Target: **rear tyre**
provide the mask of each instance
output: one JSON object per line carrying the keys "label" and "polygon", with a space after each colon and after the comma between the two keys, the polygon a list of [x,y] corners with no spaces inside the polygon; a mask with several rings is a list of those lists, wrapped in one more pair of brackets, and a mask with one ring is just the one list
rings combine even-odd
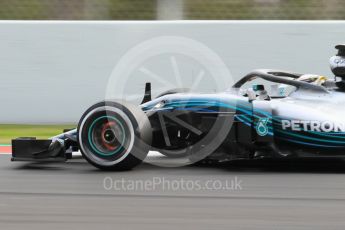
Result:
{"label": "rear tyre", "polygon": [[126,103],[110,101],[98,103],[92,106],[84,113],[79,122],[78,127],[78,144],[82,154],[87,161],[94,166],[100,169],[118,171],[127,170],[131,169],[139,164],[144,160],[148,153],[151,142],[152,135],[151,126],[145,113],[137,107]]}

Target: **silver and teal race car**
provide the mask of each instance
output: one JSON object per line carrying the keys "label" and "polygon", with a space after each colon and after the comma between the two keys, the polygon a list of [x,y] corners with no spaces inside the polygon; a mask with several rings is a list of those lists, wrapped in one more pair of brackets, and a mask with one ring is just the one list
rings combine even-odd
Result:
{"label": "silver and teal race car", "polygon": [[[345,45],[337,45],[338,54],[330,59],[331,68],[336,77],[331,79],[318,75],[293,73],[285,71],[261,69],[250,72],[225,92],[210,94],[199,94],[190,92],[186,89],[175,89],[168,91],[153,99],[151,97],[151,85],[147,82],[142,105],[133,105],[123,101],[105,101],[92,105],[82,116],[76,129],[67,131],[48,140],[38,140],[34,138],[17,138],[12,141],[13,150],[12,161],[65,161],[70,158],[74,152],[79,150],[85,159],[92,165],[105,170],[125,170],[133,168],[142,162],[150,151],[157,151],[169,158],[187,158],[192,163],[203,161],[228,161],[240,159],[311,157],[345,157]],[[267,83],[251,84],[255,78]],[[273,86],[268,90],[267,82]]]}

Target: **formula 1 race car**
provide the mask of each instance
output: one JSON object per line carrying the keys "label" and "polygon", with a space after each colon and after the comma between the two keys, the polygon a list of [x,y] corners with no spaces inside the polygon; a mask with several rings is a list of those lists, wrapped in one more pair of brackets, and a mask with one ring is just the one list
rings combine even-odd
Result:
{"label": "formula 1 race car", "polygon": [[[85,159],[92,165],[105,170],[125,170],[133,168],[144,160],[150,150],[156,150],[168,157],[175,158],[183,157],[195,162],[206,160],[225,161],[240,159],[299,157],[345,157],[345,87],[345,45],[337,45],[338,54],[330,59],[332,71],[335,75],[334,79],[328,79],[324,76],[294,73],[275,70],[256,70],[249,73],[236,83],[227,92],[211,94],[194,94],[181,89],[171,90],[151,100],[151,85],[147,83],[143,100],[141,106],[135,106],[123,101],[104,101],[91,106],[82,116],[76,129],[67,131],[48,140],[37,140],[33,138],[17,138],[12,141],[13,152],[12,161],[65,161],[70,158],[73,151],[80,151]],[[277,93],[269,93],[264,84],[258,84],[245,88],[253,79],[261,79],[275,84]]]}

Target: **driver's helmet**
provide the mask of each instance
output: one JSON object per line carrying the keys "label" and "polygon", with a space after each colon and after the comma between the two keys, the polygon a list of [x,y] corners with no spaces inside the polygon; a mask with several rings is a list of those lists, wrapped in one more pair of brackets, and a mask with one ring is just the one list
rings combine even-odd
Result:
{"label": "driver's helmet", "polygon": [[332,71],[335,75],[336,76],[343,78],[345,78],[345,45],[338,45],[334,47],[338,50],[338,54],[330,58],[330,67]]}
{"label": "driver's helmet", "polygon": [[305,74],[301,76],[296,80],[306,82],[317,85],[322,85],[327,81],[327,77],[319,75],[311,74]]}

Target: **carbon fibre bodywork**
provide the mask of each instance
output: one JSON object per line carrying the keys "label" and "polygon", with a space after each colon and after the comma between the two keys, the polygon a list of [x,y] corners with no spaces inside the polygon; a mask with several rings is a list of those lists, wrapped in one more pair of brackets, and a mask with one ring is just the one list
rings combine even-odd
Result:
{"label": "carbon fibre bodywork", "polygon": [[[143,104],[142,108],[149,116],[159,138],[170,133],[162,133],[161,122],[157,122],[157,114],[176,113],[175,117],[179,117],[182,111],[190,117],[191,125],[204,131],[203,125],[212,126],[219,115],[225,112],[234,117],[232,122],[231,118],[228,124],[230,128],[226,138],[220,148],[223,153],[222,158],[227,159],[265,157],[318,157],[343,156],[345,152],[345,112],[342,107],[345,103],[345,94],[337,89],[332,83],[330,87],[319,86],[304,82],[299,82],[295,79],[303,75],[280,71],[257,70],[253,72],[243,79],[227,92],[215,94],[174,94],[164,96]],[[265,76],[266,80],[295,86],[296,90],[284,97],[270,98],[269,100],[249,99],[247,95],[242,95],[239,89],[245,83],[254,77]],[[162,144],[164,140],[157,138],[158,148],[168,148],[167,143]],[[165,125],[169,128],[174,127],[172,119],[165,119]],[[213,123],[209,121],[213,117]],[[192,141],[189,145],[194,145]]]}

